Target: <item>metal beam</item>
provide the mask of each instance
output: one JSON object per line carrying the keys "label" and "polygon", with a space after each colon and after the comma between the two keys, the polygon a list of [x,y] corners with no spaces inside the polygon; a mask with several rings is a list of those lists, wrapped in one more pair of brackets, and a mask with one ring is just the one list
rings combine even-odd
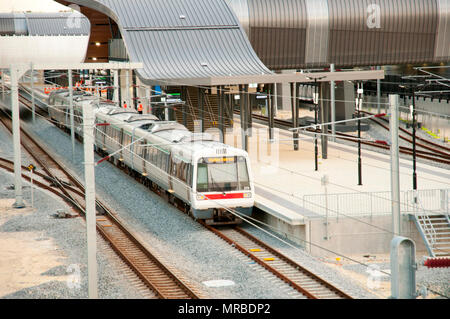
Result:
{"label": "metal beam", "polygon": [[55,64],[49,63],[39,63],[33,65],[34,70],[66,70],[70,69],[75,70],[88,70],[107,69],[111,69],[115,70],[122,69],[142,69],[144,66],[144,64],[139,62],[139,63],[115,62],[110,62],[108,63],[53,63]]}
{"label": "metal beam", "polygon": [[362,80],[360,81],[383,79],[385,78],[384,70],[369,70],[365,71],[353,71],[331,72],[303,73],[299,73],[267,74],[257,75],[212,77],[208,78],[196,78],[174,79],[156,79],[146,81],[146,84],[157,85],[173,85],[177,86],[181,85],[194,86],[208,86],[231,85],[248,84],[257,83],[261,84],[280,83],[310,83],[314,82],[314,78],[322,78],[317,81],[319,82],[342,81],[349,81]]}

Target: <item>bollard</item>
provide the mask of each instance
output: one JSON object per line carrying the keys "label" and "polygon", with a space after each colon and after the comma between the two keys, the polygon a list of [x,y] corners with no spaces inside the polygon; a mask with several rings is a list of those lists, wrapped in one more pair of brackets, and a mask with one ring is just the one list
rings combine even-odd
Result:
{"label": "bollard", "polygon": [[414,299],[417,297],[416,290],[416,274],[417,266],[415,260],[415,243],[411,240],[407,238],[399,236],[395,236],[391,242],[390,262],[391,270],[391,299]]}

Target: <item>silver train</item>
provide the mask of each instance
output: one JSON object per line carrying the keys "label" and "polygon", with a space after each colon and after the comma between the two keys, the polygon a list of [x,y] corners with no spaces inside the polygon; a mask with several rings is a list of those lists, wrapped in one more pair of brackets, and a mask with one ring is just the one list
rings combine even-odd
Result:
{"label": "silver train", "polygon": [[[208,133],[192,133],[185,126],[173,121],[161,121],[153,115],[141,115],[132,109],[123,109],[112,103],[99,103],[96,97],[82,91],[74,93],[75,133],[82,138],[82,108],[84,103],[89,103],[94,109],[97,127],[95,131],[95,150],[118,166],[124,167],[131,173],[138,176],[147,184],[165,196],[173,203],[182,208],[196,219],[204,220],[207,224],[228,224],[239,223],[241,219],[234,212],[250,217],[254,203],[254,188],[249,157],[247,152],[216,141]],[[57,122],[59,126],[70,129],[69,93],[65,91],[58,91],[50,94],[48,112],[51,119]],[[115,153],[109,159],[107,155]]]}

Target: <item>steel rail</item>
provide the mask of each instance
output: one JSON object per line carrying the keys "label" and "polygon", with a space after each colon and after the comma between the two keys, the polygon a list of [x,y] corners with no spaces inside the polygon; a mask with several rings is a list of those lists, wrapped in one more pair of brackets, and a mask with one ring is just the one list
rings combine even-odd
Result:
{"label": "steel rail", "polygon": [[[141,243],[136,238],[114,215],[116,215],[100,201],[96,199],[96,207],[102,218],[96,220],[96,228],[105,240],[110,244],[113,249],[135,273],[145,284],[161,298],[182,299],[189,298],[194,299],[198,299],[198,293],[191,289],[181,280],[166,266],[161,262]],[[26,132],[21,127],[22,137],[21,142],[23,147],[36,161],[41,168],[46,172],[52,181],[56,181],[56,183],[65,200],[67,201],[84,216],[84,186],[49,154],[45,149]],[[79,195],[81,190],[82,197],[75,199],[70,193],[66,186],[51,171],[49,167],[49,163],[53,164],[53,168],[64,174],[69,181],[80,190],[75,194]],[[6,121],[4,116],[0,116],[0,120],[11,133],[11,122]],[[43,185],[45,189],[51,190],[50,186],[40,183],[36,185]],[[4,111],[0,111],[0,113],[7,115]],[[28,144],[34,144],[32,147]],[[103,221],[107,222],[106,226]],[[44,162],[42,158],[46,159]]]}
{"label": "steel rail", "polygon": [[[222,231],[203,222],[198,222],[203,226],[250,258],[280,279],[309,299],[321,299],[325,298],[342,299],[352,299],[352,297],[329,283],[325,280],[314,274],[263,242],[245,231],[238,227],[234,228],[227,228],[226,231]],[[243,242],[235,237],[225,234],[225,232],[234,232],[240,234],[256,245],[259,249],[253,249],[259,253],[269,253],[284,263],[276,265],[271,264],[263,258],[259,257],[256,253],[245,247]]]}

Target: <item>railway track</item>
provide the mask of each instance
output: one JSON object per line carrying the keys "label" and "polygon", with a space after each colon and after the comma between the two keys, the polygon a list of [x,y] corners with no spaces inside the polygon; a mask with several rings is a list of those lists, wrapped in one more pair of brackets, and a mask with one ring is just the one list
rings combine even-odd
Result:
{"label": "railway track", "polygon": [[[323,299],[327,298],[334,299],[349,299],[353,298],[306,269],[245,231],[240,228],[230,228],[222,230],[200,223],[206,228],[236,248],[245,255],[251,258],[270,272],[282,280],[294,289],[307,298],[314,299]],[[113,227],[111,221],[107,218],[101,218],[97,220],[97,223],[101,223],[101,227],[105,228]],[[130,244],[127,239],[120,240],[120,245],[124,250]],[[24,105],[29,106],[29,102],[26,98],[22,96],[21,101]],[[181,212],[186,213],[182,205],[175,205]],[[142,182],[142,180],[134,176],[137,181]],[[109,228],[110,232],[114,232],[113,228]],[[150,188],[156,193],[159,194],[154,189]]]}
{"label": "railway track", "polygon": [[309,299],[352,299],[352,297],[298,264],[263,242],[239,227],[220,229],[202,223],[203,226],[250,258],[293,288]]}
{"label": "railway track", "polygon": [[[97,211],[96,226],[97,230],[112,248],[140,279],[157,297],[165,299],[198,299],[199,294],[185,284],[173,270],[166,266],[140,242],[136,238],[114,215],[118,215],[97,199],[96,204]],[[59,196],[79,212],[84,217],[84,186],[50,155],[46,150],[21,128],[21,140],[22,146],[33,158],[39,167],[44,173],[36,172],[37,179],[34,183],[38,186],[50,191]],[[0,122],[12,133],[12,121],[5,112],[0,111]],[[14,171],[12,162],[1,158],[0,166],[10,171]],[[21,174],[25,179],[30,180],[26,173]]]}
{"label": "railway track", "polygon": [[[420,150],[416,150],[417,157],[439,163],[450,165],[450,153],[442,150],[447,150],[448,148],[439,145],[424,139],[420,139],[432,144],[436,147],[433,148],[422,143],[416,143],[417,146],[427,150],[427,151]],[[279,128],[284,129],[288,129],[292,128],[292,122],[278,119],[274,119],[274,124]],[[386,150],[390,150],[390,146],[374,142],[366,141],[361,141],[361,144],[377,148]],[[348,141],[356,143],[355,136],[348,134],[336,132],[337,138]],[[400,146],[399,152],[403,154],[412,156],[413,152],[412,148]],[[253,118],[258,120],[264,123],[268,123],[268,117],[261,115],[253,114]],[[312,133],[321,133],[320,128],[315,131],[311,129],[306,130]],[[413,142],[407,138],[401,136],[399,137],[411,143]],[[400,129],[404,131],[411,134],[402,128]],[[389,127],[384,126],[388,131]],[[373,121],[378,122],[374,118]],[[239,113],[239,110],[234,112]]]}

